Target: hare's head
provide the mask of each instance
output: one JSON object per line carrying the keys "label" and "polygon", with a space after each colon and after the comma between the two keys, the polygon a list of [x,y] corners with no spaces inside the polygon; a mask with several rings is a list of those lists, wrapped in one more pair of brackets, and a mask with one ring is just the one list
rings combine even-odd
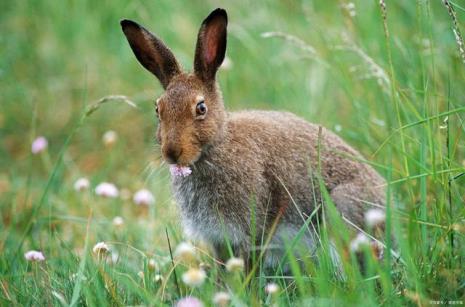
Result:
{"label": "hare's head", "polygon": [[222,9],[216,9],[204,20],[200,28],[195,52],[194,69],[192,73],[184,72],[170,50],[161,40],[144,28],[133,21],[127,20],[120,21],[122,28],[136,57],[143,66],[158,78],[165,91],[156,101],[156,112],[159,119],[157,138],[161,146],[163,158],[170,164],[187,165],[194,163],[201,157],[202,151],[210,145],[221,135],[225,118],[225,112],[222,98],[215,79],[216,73],[224,58],[226,49],[226,39],[227,17],[226,11]]}

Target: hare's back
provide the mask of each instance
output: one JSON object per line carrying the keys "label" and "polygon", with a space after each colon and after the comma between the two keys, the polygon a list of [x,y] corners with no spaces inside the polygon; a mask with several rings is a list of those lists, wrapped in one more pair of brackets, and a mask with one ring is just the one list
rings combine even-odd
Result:
{"label": "hare's back", "polygon": [[361,155],[334,133],[319,125],[313,124],[289,112],[265,111],[245,111],[230,113],[229,124],[233,129],[233,138],[237,139],[242,143],[252,143],[256,145],[257,155],[263,159],[266,166],[286,177],[294,178],[299,174],[305,175],[310,167],[316,169],[320,161],[321,169],[326,185],[330,189],[341,183],[352,180],[358,174],[364,176],[369,174],[373,175],[374,170],[361,163]]}

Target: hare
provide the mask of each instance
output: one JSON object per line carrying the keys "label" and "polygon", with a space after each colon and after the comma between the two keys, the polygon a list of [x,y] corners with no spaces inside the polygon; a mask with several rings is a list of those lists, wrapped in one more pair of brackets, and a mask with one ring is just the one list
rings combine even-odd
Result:
{"label": "hare", "polygon": [[[251,111],[229,112],[225,110],[222,94],[215,77],[218,69],[224,59],[226,50],[228,17],[224,9],[215,9],[203,22],[199,30],[195,53],[193,72],[184,72],[168,47],[157,37],[135,22],[128,20],[121,20],[122,29],[138,61],[158,78],[165,91],[155,104],[158,120],[157,139],[161,146],[162,157],[168,164],[191,168],[192,173],[172,177],[172,187],[181,217],[183,229],[189,238],[209,242],[220,255],[227,243],[233,247],[233,251],[244,257],[267,236],[271,237],[270,246],[278,247],[265,254],[267,264],[273,267],[282,255],[285,243],[293,239],[308,217],[321,206],[323,200],[320,191],[319,178],[323,182],[338,211],[355,225],[362,227],[364,213],[370,203],[384,205],[384,179],[370,166],[361,162],[362,156],[331,131],[306,121],[290,113],[273,111]],[[309,251],[315,250],[317,231],[314,222],[303,241]]]}

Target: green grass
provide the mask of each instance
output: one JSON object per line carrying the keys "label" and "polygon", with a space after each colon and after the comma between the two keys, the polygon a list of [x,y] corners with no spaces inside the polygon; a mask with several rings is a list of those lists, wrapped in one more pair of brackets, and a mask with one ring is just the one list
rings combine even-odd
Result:
{"label": "green grass", "polygon": [[[171,305],[181,297],[194,295],[210,306],[214,292],[222,290],[231,292],[233,305],[400,305],[427,305],[434,301],[465,301],[464,247],[465,219],[465,141],[465,69],[453,31],[454,24],[443,1],[387,1],[386,19],[377,1],[354,0],[356,15],[352,17],[341,5],[346,1],[121,1],[3,1],[0,5],[0,275],[0,305]],[[139,66],[120,29],[119,20],[126,17],[137,20],[158,35],[169,45],[185,68],[191,69],[197,29],[204,17],[215,7],[227,8],[230,20],[227,56],[232,60],[232,68],[218,74],[228,110],[255,108],[290,111],[333,130],[361,152],[389,182],[387,232],[394,237],[401,260],[387,257],[381,262],[374,261],[367,251],[367,272],[361,273],[353,256],[346,252],[348,241],[343,224],[327,199],[325,207],[332,223],[320,230],[322,243],[318,250],[318,261],[307,261],[303,273],[293,252],[298,244],[290,241],[288,257],[293,276],[284,276],[282,272],[264,272],[257,258],[257,277],[227,273],[202,251],[201,261],[209,268],[203,286],[193,289],[182,284],[181,277],[187,266],[176,262],[177,287],[172,269],[165,228],[168,232],[173,250],[183,238],[169,186],[169,176],[154,141],[155,121],[153,102],[162,90],[156,79]],[[93,188],[101,181],[110,181],[132,193],[141,188],[149,188],[156,196],[156,204],[148,209],[139,208],[129,199],[104,200],[91,191],[78,193],[73,190],[74,180],[88,176]],[[91,250],[98,241],[106,241],[119,258],[116,265],[100,259]],[[105,103],[89,116],[85,111],[103,96],[126,95],[138,108],[114,101]],[[327,253],[330,239],[341,253],[344,278],[338,277]],[[49,139],[49,150],[39,155],[31,155],[31,142],[39,134]],[[465,6],[460,0],[449,2],[455,10],[459,29],[464,33]],[[43,250],[47,260],[38,264],[25,261],[23,253],[31,249]],[[113,147],[105,147],[101,141],[102,133],[114,129],[120,137]],[[264,286],[271,281],[279,283],[282,291],[276,296],[265,295]],[[125,225],[117,229],[111,222],[116,215],[124,217]],[[159,265],[158,271],[149,270],[148,261],[153,257]],[[162,282],[154,280],[157,273],[163,276]]]}

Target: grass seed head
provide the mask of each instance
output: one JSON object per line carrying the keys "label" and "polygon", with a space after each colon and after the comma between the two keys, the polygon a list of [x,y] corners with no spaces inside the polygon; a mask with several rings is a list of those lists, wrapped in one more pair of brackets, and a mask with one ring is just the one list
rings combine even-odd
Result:
{"label": "grass seed head", "polygon": [[98,243],[94,245],[93,250],[94,253],[99,256],[101,255],[105,255],[109,253],[110,252],[110,248],[109,247],[106,243],[102,241],[103,242],[98,242]]}
{"label": "grass seed head", "polygon": [[124,220],[121,216],[118,216],[114,217],[114,218],[112,222],[115,227],[120,228],[124,225]]}
{"label": "grass seed head", "polygon": [[228,306],[229,303],[231,299],[229,293],[220,291],[214,294],[213,299],[214,300],[212,300],[214,304],[221,307]]}
{"label": "grass seed head", "polygon": [[197,255],[195,247],[190,243],[188,242],[181,242],[176,248],[174,254],[175,259],[182,262],[187,263],[191,263],[195,261]]}
{"label": "grass seed head", "polygon": [[112,147],[116,142],[118,138],[118,134],[114,131],[113,130],[109,130],[103,134],[102,139],[103,144],[107,147]]}
{"label": "grass seed head", "polygon": [[158,265],[155,259],[151,258],[150,260],[149,258],[148,265],[148,269],[152,271],[154,271],[158,269]]}
{"label": "grass seed head", "polygon": [[206,274],[204,270],[196,268],[189,268],[182,276],[182,281],[187,285],[191,287],[198,287],[202,285],[206,278]]}
{"label": "grass seed head", "polygon": [[361,250],[362,250],[363,246],[369,246],[370,242],[369,238],[364,234],[362,233],[358,233],[356,237],[350,242],[350,250],[353,252],[357,252]]}
{"label": "grass seed head", "polygon": [[384,224],[386,216],[384,211],[380,209],[375,208],[366,211],[365,214],[364,219],[365,217],[365,223],[367,227],[372,228],[377,227],[383,224]]}
{"label": "grass seed head", "polygon": [[244,260],[241,258],[232,257],[227,261],[225,266],[226,266],[227,271],[232,272],[240,272],[244,270],[244,265],[245,267]]}
{"label": "grass seed head", "polygon": [[279,285],[273,282],[269,283],[265,286],[265,292],[268,294],[273,295],[277,293],[278,293],[279,289],[280,289]]}
{"label": "grass seed head", "polygon": [[84,191],[89,189],[90,185],[90,183],[88,179],[83,177],[84,178],[80,178],[75,181],[74,186],[75,191],[80,192]]}

